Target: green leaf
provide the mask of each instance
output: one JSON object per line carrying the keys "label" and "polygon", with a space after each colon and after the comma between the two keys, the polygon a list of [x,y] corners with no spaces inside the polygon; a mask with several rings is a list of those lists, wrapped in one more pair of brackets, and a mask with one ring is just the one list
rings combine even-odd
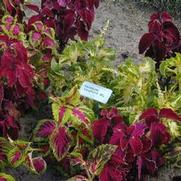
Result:
{"label": "green leaf", "polygon": [[52,59],[51,63],[51,67],[52,71],[59,75],[60,74],[61,75],[60,71],[60,67],[59,63],[57,63],[55,59]]}
{"label": "green leaf", "polygon": [[9,142],[8,140],[2,137],[0,137],[0,148],[3,153],[6,154],[10,151],[13,147]]}
{"label": "green leaf", "polygon": [[180,92],[181,90],[181,54],[177,52],[175,57],[170,57],[172,58],[167,59],[161,63],[160,68],[160,72],[163,77],[171,79],[169,84],[169,88],[172,89],[177,90],[178,88]]}
{"label": "green leaf", "polygon": [[89,169],[90,167],[90,172],[94,175],[99,175],[103,169],[105,165],[111,158],[111,157],[116,150],[117,148],[117,146],[109,144],[104,144],[106,145],[101,145],[96,148],[92,151],[90,153],[88,157],[88,161],[87,161],[90,166]]}
{"label": "green leaf", "polygon": [[53,102],[52,105],[52,110],[54,121],[55,119],[58,123],[59,117],[59,115],[60,103],[56,102]]}
{"label": "green leaf", "polygon": [[24,164],[29,170],[36,174],[40,174],[44,173],[47,167],[47,165],[45,161],[42,157],[36,157],[32,158],[32,153],[29,153],[26,158]]}

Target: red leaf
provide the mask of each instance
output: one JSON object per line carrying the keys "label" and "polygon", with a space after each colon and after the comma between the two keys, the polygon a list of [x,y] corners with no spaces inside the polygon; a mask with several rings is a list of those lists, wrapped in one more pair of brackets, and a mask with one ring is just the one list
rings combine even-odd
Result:
{"label": "red leaf", "polygon": [[88,37],[88,31],[86,26],[84,22],[83,21],[79,21],[78,23],[77,21],[77,32],[79,36],[82,40],[87,41]]}
{"label": "red leaf", "polygon": [[59,121],[61,122],[63,118],[66,111],[66,109],[63,105],[61,108],[60,106],[59,115]]}
{"label": "red leaf", "polygon": [[169,108],[164,108],[162,109],[161,109],[159,114],[160,118],[165,118],[177,121],[181,121],[181,116],[179,115],[171,109]]}
{"label": "red leaf", "polygon": [[45,120],[47,119],[40,121],[39,125],[38,123],[36,130],[35,128],[35,136],[45,138],[51,135],[53,131],[55,128],[55,123],[51,120]]}
{"label": "red leaf", "polygon": [[151,33],[155,33],[153,34],[159,35],[160,31],[161,33],[161,27],[162,29],[161,24],[160,22],[156,20],[157,21],[150,22],[148,25],[150,34]]}
{"label": "red leaf", "polygon": [[17,162],[22,156],[22,153],[19,151],[17,151],[13,156],[11,159],[12,159],[11,162],[12,165],[14,165],[16,161]]}
{"label": "red leaf", "polygon": [[141,141],[138,137],[132,137],[129,141],[129,143],[134,154],[135,155],[139,155],[142,151],[143,147],[143,143]]}
{"label": "red leaf", "polygon": [[112,144],[119,145],[123,151],[124,150],[127,148],[128,143],[128,139],[126,134],[127,128],[126,126],[122,124],[120,124],[116,125],[113,129],[113,133],[112,135],[109,143]]}
{"label": "red leaf", "polygon": [[51,48],[55,47],[55,41],[52,39],[48,37],[44,38],[44,39],[42,43],[43,46],[47,48]]}
{"label": "red leaf", "polygon": [[118,166],[114,166],[108,163],[108,165],[107,163],[100,175],[99,178],[100,181],[124,181],[125,179],[125,174],[127,174],[123,171],[125,170],[120,170],[116,167]]}
{"label": "red leaf", "polygon": [[160,16],[161,16],[161,19],[163,23],[167,22],[171,22],[172,20],[172,19],[171,15],[167,12],[162,12]]}
{"label": "red leaf", "polygon": [[32,159],[33,166],[34,168],[37,173],[43,173],[46,169],[47,165],[44,159],[40,157],[36,157]]}
{"label": "red leaf", "polygon": [[63,159],[65,157],[69,150],[71,145],[69,135],[68,136],[66,129],[64,127],[60,127],[57,129],[55,129],[50,137],[50,147],[52,148],[55,158],[59,161]]}
{"label": "red leaf", "polygon": [[145,52],[151,45],[154,40],[154,35],[151,33],[147,33],[145,34],[144,34],[140,40],[139,45],[139,53],[141,54]]}
{"label": "red leaf", "polygon": [[94,12],[91,11],[87,9],[79,11],[79,14],[80,16],[86,24],[88,29],[88,31],[91,27],[92,23],[94,19]]}
{"label": "red leaf", "polygon": [[165,22],[163,25],[164,32],[164,36],[166,37],[167,44],[173,46],[173,45],[177,45],[179,42],[180,38],[180,34],[178,28],[171,22]]}
{"label": "red leaf", "polygon": [[12,14],[15,12],[15,8],[11,2],[9,1],[11,0],[3,0],[3,2],[5,6],[5,7],[11,15]]}
{"label": "red leaf", "polygon": [[152,146],[152,142],[151,139],[147,138],[148,137],[144,137],[141,139],[143,146],[142,153],[146,153],[150,150]]}
{"label": "red leaf", "polygon": [[41,39],[41,33],[37,32],[33,32],[32,36],[32,40],[36,42],[37,41]]}
{"label": "red leaf", "polygon": [[86,123],[88,122],[87,119],[86,115],[83,113],[85,112],[83,112],[77,107],[75,107],[75,109],[74,107],[72,111],[73,115],[74,115],[83,122]]}
{"label": "red leaf", "polygon": [[163,144],[168,144],[168,143],[170,140],[170,134],[168,132],[166,126],[161,123],[152,123],[150,131],[151,131],[151,135],[152,145],[157,146],[159,146]]}
{"label": "red leaf", "polygon": [[109,120],[107,120],[103,118],[104,119],[97,120],[93,122],[93,134],[101,143],[104,142],[105,137],[107,132],[110,125]]}
{"label": "red leaf", "polygon": [[155,122],[159,122],[159,118],[157,110],[154,108],[150,108],[146,110],[141,114],[141,117],[140,115],[139,120],[144,120],[145,122],[148,126],[149,128],[151,124],[151,123]]}

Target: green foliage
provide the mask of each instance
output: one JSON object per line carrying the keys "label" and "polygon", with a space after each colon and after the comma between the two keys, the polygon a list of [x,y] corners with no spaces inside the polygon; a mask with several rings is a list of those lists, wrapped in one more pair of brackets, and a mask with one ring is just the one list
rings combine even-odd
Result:
{"label": "green foliage", "polygon": [[50,77],[49,75],[51,81],[52,91],[55,95],[62,95],[62,93],[68,91],[77,84],[78,88],[86,79],[95,83],[99,83],[103,85],[107,85],[109,81],[113,79],[115,72],[112,68],[111,62],[115,59],[115,52],[111,49],[103,47],[105,43],[104,38],[100,36],[88,42],[80,41],[76,42],[72,42],[64,49],[63,53],[59,56],[59,60],[57,62],[56,60],[52,61],[51,68]]}
{"label": "green foliage", "polygon": [[114,90],[120,99],[121,100],[117,101],[117,105],[127,105],[131,106],[136,105],[138,101],[139,102],[139,106],[144,108],[149,102],[149,95],[151,94],[153,86],[155,85],[156,80],[155,63],[150,59],[148,58],[142,61],[144,62],[138,65],[137,65],[130,59],[129,59],[124,63],[119,66],[118,71],[118,75],[116,79],[117,80],[113,80]]}
{"label": "green foliage", "polygon": [[180,54],[176,54],[178,56],[168,59],[161,64],[160,69],[156,73],[154,61],[149,58],[145,58],[141,63],[135,64],[132,59],[128,59],[118,67],[116,78],[109,82],[109,86],[108,84],[107,87],[111,87],[113,91],[113,95],[109,102],[109,106],[117,106],[123,115],[128,118],[128,122],[132,122],[136,120],[139,116],[141,112],[150,107],[153,107],[161,109],[166,107],[171,108],[181,114],[181,106],[180,82],[181,78],[180,69]]}
{"label": "green foliage", "polygon": [[122,64],[118,67],[117,75],[116,79],[112,80],[111,82],[111,86],[114,94],[111,101],[110,102],[111,106],[117,106],[125,116],[129,117],[129,122],[131,122],[136,118],[135,113],[137,115],[145,109],[149,107],[153,106],[153,97],[154,97],[157,78],[157,75],[155,71],[155,65],[154,61],[149,58],[145,58],[140,64],[135,64],[132,59],[128,59]]}
{"label": "green foliage", "polygon": [[172,87],[169,86],[169,89],[173,89],[173,90],[181,92],[181,54],[177,52],[176,57],[172,57],[161,63],[160,70],[161,75],[165,78],[169,79],[170,82]]}

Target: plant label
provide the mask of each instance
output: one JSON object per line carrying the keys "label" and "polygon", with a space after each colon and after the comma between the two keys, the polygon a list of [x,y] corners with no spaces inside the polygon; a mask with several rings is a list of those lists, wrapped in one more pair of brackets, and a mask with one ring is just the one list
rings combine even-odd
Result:
{"label": "plant label", "polygon": [[106,104],[108,101],[112,93],[112,90],[95,84],[87,81],[84,81],[80,89],[80,95],[88,98],[91,99],[95,100],[104,104]]}

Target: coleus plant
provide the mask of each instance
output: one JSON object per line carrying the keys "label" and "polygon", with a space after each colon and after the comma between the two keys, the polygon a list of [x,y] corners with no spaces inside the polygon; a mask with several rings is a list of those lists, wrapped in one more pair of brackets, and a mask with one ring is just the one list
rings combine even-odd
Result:
{"label": "coleus plant", "polygon": [[149,32],[144,34],[141,38],[139,44],[139,53],[141,54],[145,53],[145,56],[148,56],[154,59],[157,63],[156,62],[157,68],[158,68],[161,61],[169,57],[173,56],[175,52],[181,52],[181,37],[178,29],[174,24],[171,16],[167,12],[163,12],[161,13],[155,13],[151,15],[149,25],[148,23]]}
{"label": "coleus plant", "polygon": [[[93,141],[92,124],[91,122],[94,118],[93,112],[81,102],[80,96],[76,87],[71,90],[69,94],[65,95],[64,97],[53,99],[54,101],[52,105],[52,108],[55,120],[44,120],[40,121],[36,128],[34,132],[34,138],[35,142],[43,143],[49,147],[49,151],[51,150],[57,161],[62,161],[68,159],[72,166],[80,166],[82,170],[86,175],[81,177],[87,180],[88,179],[92,180],[95,176],[99,175],[104,166],[111,156],[116,149],[116,146],[107,144],[103,145],[94,149]],[[87,152],[91,147],[91,151],[88,155]],[[79,176],[76,176],[77,179]]]}
{"label": "coleus plant", "polygon": [[55,39],[55,30],[42,22],[43,21],[37,21],[33,22],[29,21],[28,23],[27,30],[29,35],[28,38],[29,45],[28,48],[31,56],[30,57],[30,62],[35,68],[36,66],[36,79],[37,85],[39,85],[43,90],[47,87],[49,82],[48,77],[48,73],[50,70],[51,65],[51,61],[54,59],[58,59],[59,57],[57,50],[58,47],[57,42]]}
{"label": "coleus plant", "polygon": [[[56,33],[58,38],[60,42],[60,46],[63,48],[69,39],[74,39],[75,35],[77,35],[83,40],[87,40],[90,29],[95,16],[95,9],[98,8],[100,0],[51,0],[53,1],[46,0],[42,0],[41,3],[42,4],[42,8],[41,12],[43,12],[43,16],[47,17],[54,20],[52,24],[54,23],[56,29]],[[45,14],[44,11],[49,12]]]}
{"label": "coleus plant", "polygon": [[36,12],[38,12],[38,6],[32,3],[30,3],[25,0],[3,0],[3,6],[1,7],[1,11],[3,11],[8,12],[11,16],[15,17],[16,15],[18,20],[21,24],[22,22],[23,21],[25,16],[25,12],[27,8],[32,10]]}
{"label": "coleus plant", "polygon": [[[93,114],[91,110],[81,104],[85,101],[80,99],[77,88],[73,88],[70,93],[60,98],[52,98],[53,101],[52,108],[55,120],[44,120],[40,121],[35,130],[34,135],[34,141],[43,146],[47,151],[52,151],[57,161],[61,161],[61,164],[64,165],[63,159],[69,162],[69,167],[79,167],[77,175],[71,179],[76,179],[80,178],[84,180],[92,180],[98,177],[101,180],[109,180],[114,178],[114,180],[124,180],[129,179],[131,175],[134,175],[135,169],[134,165],[137,165],[137,175],[140,180],[142,178],[142,174],[147,172],[153,175],[158,171],[158,168],[164,164],[164,159],[161,151],[159,148],[167,145],[171,141],[174,130],[169,131],[168,123],[164,119],[181,122],[181,117],[169,108],[163,108],[158,111],[157,109],[153,108],[146,109],[138,118],[135,123],[127,124],[116,108],[102,110],[100,114],[101,118],[94,120],[94,116],[89,116]],[[46,152],[46,156],[52,152]]]}
{"label": "coleus plant", "polygon": [[167,88],[169,89],[173,89],[171,90],[179,91],[180,93],[181,89],[181,54],[177,52],[175,57],[172,57],[161,63],[160,67],[160,71],[161,75],[165,78],[169,78],[172,83],[169,85],[171,86]]}
{"label": "coleus plant", "polygon": [[[42,141],[46,143],[47,138],[51,149],[55,157],[58,161],[62,160],[68,154],[69,150],[77,144],[78,146],[82,139],[86,143],[92,144],[93,138],[91,128],[91,120],[93,120],[94,115],[93,111],[84,105],[81,100],[78,91],[75,86],[71,91],[64,96],[57,98],[51,98],[53,101],[52,108],[54,120],[41,120],[35,129],[34,134],[34,138],[36,142]],[[76,139],[71,140],[72,137]]]}
{"label": "coleus plant", "polygon": [[[40,156],[33,156],[34,152],[38,152],[36,154],[41,150],[38,148],[39,149],[31,147],[31,143],[26,141],[20,140],[13,141],[12,139],[8,138],[7,139],[5,138],[0,137],[0,153],[1,157],[0,158],[1,168],[4,167],[10,166],[14,168],[16,168],[20,166],[24,166],[28,169],[34,173],[38,174],[43,173],[46,169],[46,163],[44,159]],[[0,173],[0,178],[4,181],[8,181],[15,180],[9,175],[7,175],[3,173]]]}
{"label": "coleus plant", "polygon": [[[5,35],[0,35],[0,40],[1,44],[0,45],[1,52],[0,59],[0,68],[1,74],[0,72],[1,84],[1,137],[2,135],[6,136],[8,129],[12,128],[17,130],[18,126],[15,126],[15,122],[10,119],[14,119],[13,118],[17,119],[18,114],[18,110],[21,106],[25,106],[25,109],[28,105],[33,106],[34,95],[34,91],[32,81],[33,81],[34,73],[33,69],[28,63],[28,55],[27,50],[21,41],[15,39],[11,39]],[[17,138],[17,135],[12,137]],[[9,122],[4,120],[11,120]],[[9,110],[8,108],[9,105]]]}
{"label": "coleus plant", "polygon": [[149,172],[152,176],[158,169],[158,168],[164,164],[164,159],[159,149],[160,145],[166,145],[171,141],[171,136],[167,128],[162,120],[165,119],[169,119],[175,120],[179,122],[181,121],[181,116],[177,115],[174,111],[170,109],[164,108],[159,111],[153,108],[150,108],[144,111],[136,122],[130,125],[125,124],[122,117],[119,114],[117,109],[113,108],[107,110],[103,110],[101,113],[101,118],[93,122],[93,132],[96,139],[101,143],[106,143],[117,145],[117,150],[113,154],[111,158],[106,165],[99,176],[100,181],[107,180],[112,180],[111,179],[120,181],[129,179],[131,175],[134,175],[134,166],[137,165],[137,174],[139,181],[144,170],[144,173]]}
{"label": "coleus plant", "polygon": [[69,39],[74,39],[77,34],[82,40],[87,40],[91,26],[95,17],[95,9],[98,8],[100,0],[60,0],[62,1],[56,0],[44,0],[40,1],[41,3],[41,7],[31,3],[27,3],[27,2],[23,0],[19,1],[18,2],[9,0],[5,0],[6,9],[7,9],[12,16],[14,13],[18,14],[19,18],[22,22],[24,14],[24,9],[28,8],[32,10],[37,13],[37,14],[33,16],[30,18],[30,22],[41,21],[47,25],[50,26],[56,30],[56,38],[59,40],[60,50],[63,50]]}
{"label": "coleus plant", "polygon": [[123,63],[118,66],[117,74],[116,75],[116,79],[112,80],[110,84],[112,84],[112,88],[115,94],[116,101],[114,98],[113,102],[116,102],[116,106],[120,106],[121,105],[133,107],[139,104],[139,107],[144,109],[149,106],[149,98],[151,95],[156,84],[157,80],[157,76],[155,70],[155,64],[153,60],[149,58],[144,58],[141,63],[137,64],[133,62],[134,61],[130,58]]}
{"label": "coleus plant", "polygon": [[83,82],[87,80],[104,85],[109,87],[109,83],[115,78],[116,72],[113,68],[113,61],[115,58],[115,52],[113,49],[105,47],[105,40],[102,34],[97,37],[87,42],[83,41],[71,42],[64,50],[60,56],[58,60],[53,60],[51,63],[51,71],[49,75],[51,86],[51,92],[56,95],[61,96],[61,94],[69,90],[76,85],[80,86]]}

